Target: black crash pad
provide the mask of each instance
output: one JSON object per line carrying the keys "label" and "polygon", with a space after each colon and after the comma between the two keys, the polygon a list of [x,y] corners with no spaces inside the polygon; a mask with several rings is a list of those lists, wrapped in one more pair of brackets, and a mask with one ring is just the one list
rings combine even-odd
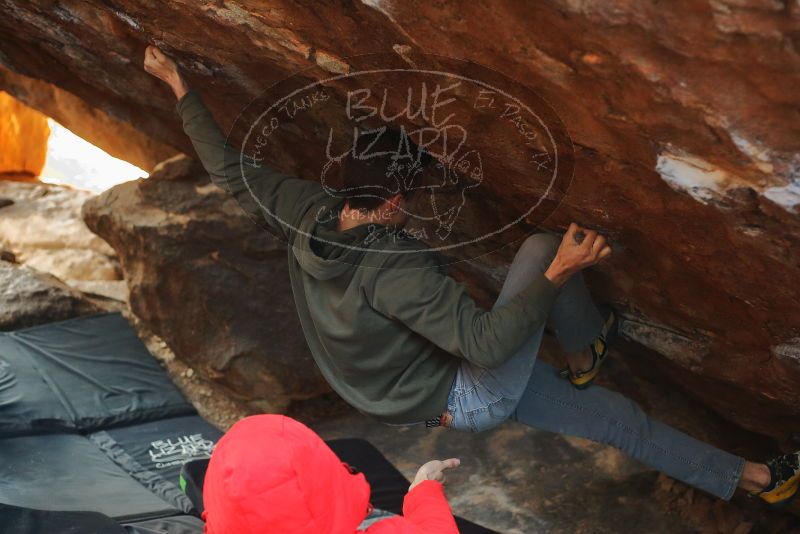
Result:
{"label": "black crash pad", "polygon": [[73,434],[52,434],[45,436],[31,436],[7,438],[0,441],[0,502],[14,506],[55,511],[94,511],[119,519],[140,520],[178,514],[179,510],[147,489],[110,460],[106,454],[85,437]]}
{"label": "black crash pad", "polygon": [[127,534],[203,534],[204,530],[204,523],[201,519],[191,516],[176,516],[166,518],[156,519],[140,522],[124,524],[124,529]]}
{"label": "black crash pad", "polygon": [[181,469],[186,462],[210,457],[213,448],[222,436],[222,432],[198,416],[185,416],[160,420],[142,424],[115,428],[90,434],[88,438],[125,471],[154,493],[186,513],[195,512],[191,502],[181,490],[179,482]]}
{"label": "black crash pad", "polygon": [[0,436],[20,435],[76,429],[86,431],[194,413],[192,406],[185,400],[155,359],[149,353],[125,318],[116,313],[78,318],[0,334]]}
{"label": "black crash pad", "polygon": [[332,440],[326,442],[341,460],[364,474],[371,487],[371,495],[370,502],[376,508],[401,515],[404,497],[408,490],[410,483],[383,455],[383,454],[370,443],[362,439],[351,438]]}
{"label": "black crash pad", "polygon": [[0,503],[0,531],[4,534],[204,534],[204,522],[198,518],[191,516],[174,516],[122,524],[103,514],[95,512],[70,512],[48,511],[17,507]]}
{"label": "black crash pad", "polygon": [[0,527],[3,534],[127,534],[123,526],[107,516],[96,512],[73,512],[45,511],[8,505],[0,503]]}

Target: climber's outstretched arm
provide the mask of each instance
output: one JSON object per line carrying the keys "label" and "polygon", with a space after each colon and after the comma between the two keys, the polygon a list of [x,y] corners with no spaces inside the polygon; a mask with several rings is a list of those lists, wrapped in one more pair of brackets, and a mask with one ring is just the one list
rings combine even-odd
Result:
{"label": "climber's outstretched arm", "polygon": [[175,63],[155,46],[149,46],[146,51],[144,65],[145,70],[168,84],[178,100],[176,109],[183,122],[184,131],[189,137],[201,162],[210,175],[214,183],[230,192],[250,215],[265,221],[282,235],[288,238],[288,230],[296,225],[298,217],[303,214],[321,190],[321,186],[315,182],[290,177],[279,172],[262,163],[257,166],[241,161],[240,152],[229,144],[199,94],[191,90],[181,75]]}

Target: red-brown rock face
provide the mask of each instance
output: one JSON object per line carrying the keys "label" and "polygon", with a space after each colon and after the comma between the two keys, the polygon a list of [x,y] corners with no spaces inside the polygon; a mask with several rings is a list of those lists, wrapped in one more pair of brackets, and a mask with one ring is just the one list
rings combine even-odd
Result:
{"label": "red-brown rock face", "polygon": [[[240,2],[124,1],[113,3],[71,0],[60,2],[1,0],[2,62],[13,70],[52,82],[178,149],[190,150],[172,111],[173,101],[166,88],[140,70],[144,45],[154,41],[177,60],[191,84],[199,89],[226,128],[245,104],[275,82],[303,68],[309,81],[363,68],[368,61],[352,56],[377,51],[393,55],[399,65],[429,65],[419,54],[427,52],[474,61],[501,72],[543,95],[562,119],[575,145],[574,178],[559,207],[543,225],[558,230],[574,219],[609,234],[615,256],[592,277],[595,287],[629,316],[623,333],[643,348],[630,351],[630,359],[644,358],[728,419],[788,443],[800,420],[800,160],[800,3],[775,0],[686,0],[665,3],[652,0],[552,0],[536,2],[441,2],[368,0],[344,3]],[[486,129],[485,140],[495,149],[484,163],[483,194],[468,212],[467,228],[478,230],[536,196],[535,174],[520,161],[506,135]],[[308,178],[312,131],[289,128],[264,150],[268,160],[285,170]],[[508,260],[511,250],[476,260],[471,279],[496,288],[491,268]],[[330,93],[343,98],[335,83]]]}

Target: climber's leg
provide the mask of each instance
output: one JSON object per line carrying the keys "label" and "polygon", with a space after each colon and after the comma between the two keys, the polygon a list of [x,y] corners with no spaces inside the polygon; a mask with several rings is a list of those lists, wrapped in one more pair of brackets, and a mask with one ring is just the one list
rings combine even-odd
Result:
{"label": "climber's leg", "polygon": [[634,402],[620,394],[598,386],[583,390],[577,390],[559,376],[555,368],[543,362],[537,362],[525,391],[512,418],[529,426],[562,434],[581,437],[608,444],[620,449],[639,461],[668,475],[726,500],[730,498],[740,481],[746,460],[709,445],[651,418]]}
{"label": "climber's leg", "polygon": [[[444,424],[456,430],[478,432],[496,426],[509,417],[530,426],[565,434],[583,437],[615,446],[641,461],[669,475],[726,499],[730,497],[741,480],[744,489],[762,489],[769,482],[769,471],[764,481],[764,465],[751,463],[706,444],[648,417],[634,402],[619,394],[598,386],[579,391],[559,376],[555,368],[536,359],[543,332],[540,328],[507,363],[497,369],[487,370],[464,362],[459,370],[449,400]],[[580,275],[575,275],[563,286],[550,314],[550,325],[555,331],[565,351],[578,351],[592,342],[603,327],[603,319],[593,303]],[[496,304],[501,305],[524,288],[533,278],[546,270],[555,255],[559,239],[540,233],[527,239],[517,253]]]}
{"label": "climber's leg", "polygon": [[[586,286],[581,273],[575,273],[562,287],[550,311],[548,323],[555,333],[563,349],[569,353],[585,351],[603,327],[604,319],[596,307]],[[502,306],[523,290],[533,279],[546,271],[556,255],[560,242],[560,237],[549,234],[541,233],[530,236],[523,242],[509,267],[509,271],[496,301],[494,307]]]}
{"label": "climber's leg", "polygon": [[[515,355],[500,367],[492,369],[485,369],[464,361],[459,369],[450,397],[448,412],[445,416],[445,425],[458,430],[478,432],[495,426],[511,415],[523,394],[534,366],[544,330],[539,328],[526,342]],[[604,324],[602,317],[595,306],[579,272],[562,286],[550,312],[550,323],[563,347],[568,351],[588,350],[589,345],[598,335]],[[495,305],[501,306],[524,289],[531,281],[546,271],[555,256],[560,240],[555,236],[547,234],[535,234],[523,242],[510,266],[508,274]]]}

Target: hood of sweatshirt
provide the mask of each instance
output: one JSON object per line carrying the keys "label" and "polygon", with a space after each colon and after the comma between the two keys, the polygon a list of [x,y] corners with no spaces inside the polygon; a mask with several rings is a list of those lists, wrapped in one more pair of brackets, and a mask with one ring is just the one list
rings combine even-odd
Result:
{"label": "hood of sweatshirt", "polygon": [[325,200],[304,216],[297,228],[292,243],[293,253],[302,269],[313,278],[320,280],[330,280],[353,270],[361,263],[364,256],[379,235],[386,230],[386,226],[375,224],[366,224],[344,231],[338,231],[338,216],[344,204],[344,200],[339,198],[331,198]]}

